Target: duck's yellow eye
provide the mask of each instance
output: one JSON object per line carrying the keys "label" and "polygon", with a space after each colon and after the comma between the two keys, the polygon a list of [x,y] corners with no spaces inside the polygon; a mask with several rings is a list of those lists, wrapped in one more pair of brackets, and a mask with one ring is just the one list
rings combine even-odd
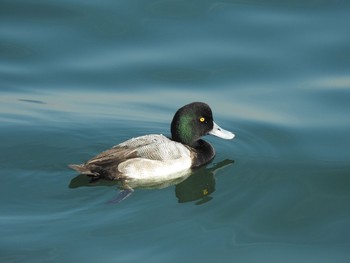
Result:
{"label": "duck's yellow eye", "polygon": [[203,118],[202,116],[199,120],[200,122],[204,122],[205,120],[204,116]]}

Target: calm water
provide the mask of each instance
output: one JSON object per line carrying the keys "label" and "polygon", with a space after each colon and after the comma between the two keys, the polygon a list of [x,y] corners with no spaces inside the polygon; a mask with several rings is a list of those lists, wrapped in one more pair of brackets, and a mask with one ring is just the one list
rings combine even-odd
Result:
{"label": "calm water", "polygon": [[[233,262],[350,262],[350,123],[349,118],[350,102],[350,3],[344,0],[262,1],[245,0],[157,1],[32,1],[2,0],[0,4],[0,167],[0,262]],[[184,182],[161,189],[139,189],[128,199],[116,206],[106,203],[117,195],[117,185],[103,182],[93,185],[67,168],[67,164],[83,162],[98,153],[128,138],[150,133],[169,134],[169,124],[177,108],[191,101],[205,101],[211,105],[217,123],[236,134],[234,141],[226,141],[211,137],[206,138],[216,147],[217,155],[213,162],[197,171]]]}

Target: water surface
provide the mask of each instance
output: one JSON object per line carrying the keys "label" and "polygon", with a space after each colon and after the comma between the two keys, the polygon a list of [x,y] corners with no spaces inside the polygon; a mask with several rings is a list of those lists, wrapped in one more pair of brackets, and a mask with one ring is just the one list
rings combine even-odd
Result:
{"label": "water surface", "polygon": [[[350,64],[349,5],[347,1],[155,1],[24,1],[11,0],[0,3],[0,139],[0,188],[0,258],[2,262],[212,262],[345,262],[350,258],[350,195],[349,134]],[[139,189],[128,199],[117,205],[107,204],[117,193],[117,185],[106,182],[91,183],[68,168],[66,164],[83,162],[104,150],[129,138],[150,133],[169,134],[169,126],[174,113],[180,106],[193,101],[204,101],[211,105],[216,123],[236,134],[234,141],[226,141],[213,137],[205,138],[216,147],[217,154],[213,162],[200,169],[183,182],[161,189]]]}

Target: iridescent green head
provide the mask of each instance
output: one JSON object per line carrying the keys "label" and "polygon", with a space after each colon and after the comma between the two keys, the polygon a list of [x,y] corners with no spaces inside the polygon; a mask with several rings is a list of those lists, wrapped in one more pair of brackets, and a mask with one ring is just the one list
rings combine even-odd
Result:
{"label": "iridescent green head", "polygon": [[207,104],[200,102],[194,102],[184,106],[177,111],[173,118],[171,125],[171,132],[173,140],[191,146],[195,146],[197,141],[203,136],[208,134],[212,134],[225,139],[231,139],[235,136],[230,131],[226,131],[221,128],[213,121],[213,117],[212,112],[210,108]]}

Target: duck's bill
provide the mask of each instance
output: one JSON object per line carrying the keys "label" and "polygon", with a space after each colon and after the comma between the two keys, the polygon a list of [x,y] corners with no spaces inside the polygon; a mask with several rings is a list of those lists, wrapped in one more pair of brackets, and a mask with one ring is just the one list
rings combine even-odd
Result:
{"label": "duck's bill", "polygon": [[214,122],[213,123],[213,129],[208,133],[210,134],[219,137],[223,139],[232,139],[236,136],[231,132],[223,129]]}

